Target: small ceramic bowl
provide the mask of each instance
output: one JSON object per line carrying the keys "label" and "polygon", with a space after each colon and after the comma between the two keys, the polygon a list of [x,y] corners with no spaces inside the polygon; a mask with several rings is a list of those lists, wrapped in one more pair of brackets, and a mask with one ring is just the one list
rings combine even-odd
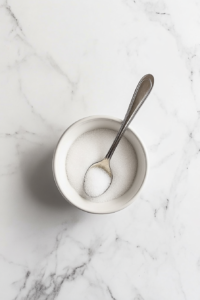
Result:
{"label": "small ceramic bowl", "polygon": [[137,136],[130,128],[125,131],[125,136],[132,145],[136,152],[138,163],[137,172],[133,184],[127,192],[118,198],[102,203],[96,203],[83,198],[76,191],[70,184],[66,174],[65,165],[67,154],[71,146],[78,137],[84,133],[93,130],[103,128],[111,129],[117,131],[119,130],[122,121],[113,117],[101,116],[92,116],[80,120],[71,125],[62,135],[57,145],[53,160],[53,173],[56,184],[59,190],[65,199],[78,208],[87,212],[99,214],[114,213],[126,207],[132,203],[138,194],[144,184],[147,174],[147,155],[144,147],[141,141]]}

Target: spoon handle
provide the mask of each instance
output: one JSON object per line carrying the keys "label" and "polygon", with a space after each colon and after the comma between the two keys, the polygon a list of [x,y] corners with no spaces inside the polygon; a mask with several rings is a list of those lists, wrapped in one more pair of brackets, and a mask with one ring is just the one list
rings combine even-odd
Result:
{"label": "spoon handle", "polygon": [[119,130],[114,141],[109,150],[105,158],[110,159],[111,159],[112,156],[115,150],[125,131],[142,105],[150,93],[153,87],[154,83],[154,77],[150,74],[143,76],[142,78],[139,82],[136,88],[128,108],[127,112]]}

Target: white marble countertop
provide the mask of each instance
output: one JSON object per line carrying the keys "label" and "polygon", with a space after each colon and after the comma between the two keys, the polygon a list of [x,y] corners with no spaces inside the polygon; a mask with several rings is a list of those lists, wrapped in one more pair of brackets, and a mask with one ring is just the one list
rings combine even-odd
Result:
{"label": "white marble countertop", "polygon": [[[200,2],[195,0],[142,1],[134,0],[84,0],[80,1],[70,0],[0,0],[0,135],[1,139],[0,158],[1,167],[0,204],[0,300],[154,300],[200,300],[200,109]],[[66,203],[57,190],[53,181],[51,169],[52,154],[60,134],[73,122],[83,117],[96,114],[111,115],[122,119],[138,80],[146,73],[152,73],[155,78],[154,90],[131,126],[146,144],[150,163],[148,180],[142,192],[134,204],[122,211],[111,215],[93,215],[85,213]]]}

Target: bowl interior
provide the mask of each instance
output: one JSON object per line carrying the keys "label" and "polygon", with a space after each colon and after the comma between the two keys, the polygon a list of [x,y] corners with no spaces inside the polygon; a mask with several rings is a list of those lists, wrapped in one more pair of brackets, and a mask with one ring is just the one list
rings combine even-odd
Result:
{"label": "bowl interior", "polygon": [[108,117],[96,116],[85,118],[73,124],[67,129],[61,137],[58,143],[55,153],[53,163],[53,169],[55,181],[60,191],[65,198],[74,205],[83,210],[88,212],[101,214],[104,213],[110,213],[115,212],[124,208],[132,202],[140,190],[143,184],[146,177],[147,171],[147,158],[145,150],[141,142],[134,132],[130,129],[126,129],[125,136],[128,140],[133,146],[137,155],[138,165],[137,172],[133,184],[129,190],[123,195],[118,198],[106,202],[100,203],[96,203],[83,198],[76,192],[69,182],[66,174],[65,165],[66,157],[69,150],[71,146],[78,137],[84,133],[93,130],[101,128],[105,128],[114,130],[118,131],[121,125],[121,120]]}

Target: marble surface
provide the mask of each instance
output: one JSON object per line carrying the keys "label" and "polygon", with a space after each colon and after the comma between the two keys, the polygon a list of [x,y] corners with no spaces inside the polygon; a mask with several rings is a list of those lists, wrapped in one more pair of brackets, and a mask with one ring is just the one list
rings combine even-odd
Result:
{"label": "marble surface", "polygon": [[[200,2],[195,0],[139,0],[58,0],[0,0],[0,136],[1,140],[0,155],[0,176],[0,300],[122,300],[200,300],[200,87]],[[52,154],[60,134],[73,122],[83,117],[96,114],[111,115],[122,119],[138,80],[146,73],[152,73],[156,78],[153,92],[131,125],[147,146],[150,164],[148,180],[142,192],[133,205],[116,214],[99,216],[85,213],[66,203],[57,190],[53,181],[51,170]]]}

